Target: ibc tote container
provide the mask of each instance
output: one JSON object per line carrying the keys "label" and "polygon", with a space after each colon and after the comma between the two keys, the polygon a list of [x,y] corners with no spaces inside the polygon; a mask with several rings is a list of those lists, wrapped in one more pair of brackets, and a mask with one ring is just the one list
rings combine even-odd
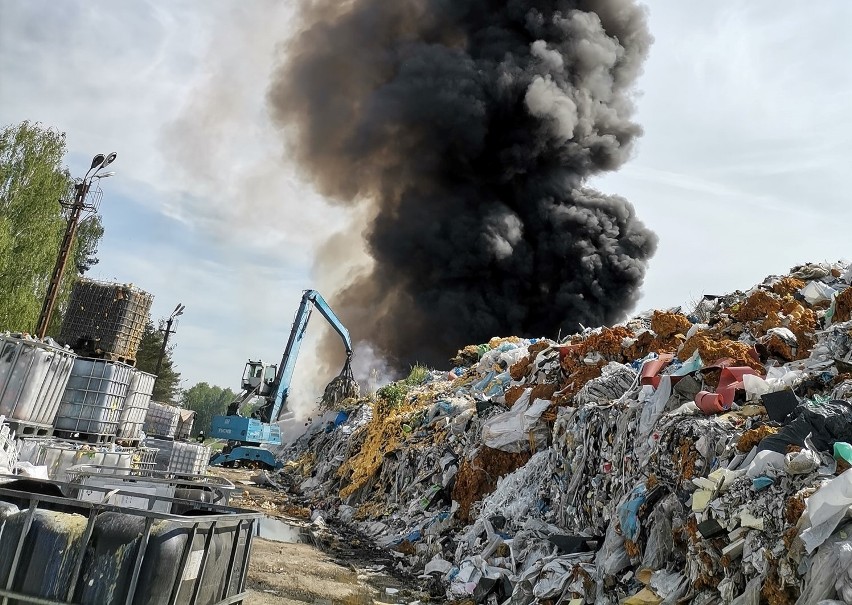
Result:
{"label": "ibc tote container", "polygon": [[78,358],[75,362],[53,426],[56,430],[89,435],[115,436],[123,402],[126,397],[132,368],[124,364],[98,359],[84,359]]}
{"label": "ibc tote container", "polygon": [[14,437],[14,433],[6,423],[4,417],[0,414],[0,473],[10,473],[14,470],[17,460],[17,447]]}
{"label": "ibc tote container", "polygon": [[175,441],[163,439],[146,438],[146,446],[158,449],[155,462],[155,470],[181,475],[199,475],[205,473],[210,459],[210,447],[195,443]]}
{"label": "ibc tote container", "polygon": [[83,278],[75,283],[70,297],[68,310],[65,315],[60,333],[59,341],[70,346],[82,355],[104,357],[134,364],[153,299],[152,295],[132,285],[97,281]]}
{"label": "ibc tote container", "polygon": [[172,454],[175,442],[169,439],[159,439],[150,437],[146,437],[145,446],[153,449],[156,453],[154,459],[153,469],[162,472],[168,472],[169,470]]}
{"label": "ibc tote container", "polygon": [[119,469],[125,469],[128,474],[136,465],[137,452],[133,448],[107,447],[95,447],[85,444],[64,442],[50,439],[37,439],[24,439],[20,441],[18,460],[24,462],[28,462],[36,466],[45,466],[47,470],[47,475],[50,480],[66,481],[70,479],[69,469],[82,464],[110,466]]}
{"label": "ibc tote container", "polygon": [[156,376],[134,369],[131,374],[127,395],[122,405],[119,421],[117,436],[122,439],[136,440],[140,438],[151,400]]}
{"label": "ibc tote container", "polygon": [[180,408],[157,402],[151,401],[145,418],[144,429],[146,435],[170,438],[174,438],[177,430],[180,418],[179,415]]}
{"label": "ibc tote container", "polygon": [[[48,430],[53,423],[73,367],[76,356],[71,350],[54,346],[51,341],[42,341],[0,333],[0,415],[4,415],[10,423],[19,422],[43,427]],[[18,433],[30,432],[18,426]]]}
{"label": "ibc tote container", "polygon": [[[22,602],[91,605],[158,605],[164,603],[179,605],[224,605],[242,602],[248,596],[245,587],[253,535],[260,513],[217,505],[114,490],[98,486],[87,486],[85,490],[101,492],[93,498],[97,503],[72,499],[59,495],[55,484],[31,480],[28,485],[15,482],[0,484],[0,552],[7,556],[0,557],[0,587],[13,604]],[[148,498],[151,511],[129,508],[114,503],[128,497]],[[162,502],[171,512],[160,512]],[[63,490],[76,487],[65,484]]]}
{"label": "ibc tote container", "polygon": [[175,441],[171,456],[169,471],[176,474],[204,474],[207,468],[210,458],[210,448],[197,443]]}

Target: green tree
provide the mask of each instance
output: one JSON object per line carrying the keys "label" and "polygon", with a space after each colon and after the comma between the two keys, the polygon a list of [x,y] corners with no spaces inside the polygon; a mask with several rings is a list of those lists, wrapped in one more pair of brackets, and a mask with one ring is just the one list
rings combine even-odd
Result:
{"label": "green tree", "polygon": [[94,214],[81,222],[78,227],[75,245],[74,265],[79,275],[83,275],[99,262],[97,255],[99,243],[104,233],[104,230],[100,214]]}
{"label": "green tree", "polygon": [[[35,328],[66,225],[66,211],[59,202],[70,201],[73,194],[72,179],[67,169],[62,166],[66,152],[65,134],[56,130],[26,121],[16,126],[7,126],[0,131],[0,329],[28,331]],[[72,261],[65,272],[50,333],[55,335],[75,277],[96,263],[97,244],[103,234],[103,228],[99,216],[95,215],[82,224],[72,252]]]}
{"label": "green tree", "polygon": [[238,397],[231,389],[212,386],[205,382],[201,382],[184,391],[182,395],[182,407],[196,411],[196,416],[193,428],[193,435],[197,435],[201,431],[209,434],[213,416],[225,414],[229,404]]}
{"label": "green tree", "polygon": [[[160,320],[160,329],[155,328],[153,321],[149,318],[144,330],[137,355],[136,367],[145,372],[156,374],[158,360],[162,350],[164,334],[161,330],[164,326],[166,320]],[[179,399],[179,393],[180,373],[176,371],[172,357],[174,345],[170,345],[166,349],[158,376],[154,386],[153,400],[166,403],[176,403]]]}

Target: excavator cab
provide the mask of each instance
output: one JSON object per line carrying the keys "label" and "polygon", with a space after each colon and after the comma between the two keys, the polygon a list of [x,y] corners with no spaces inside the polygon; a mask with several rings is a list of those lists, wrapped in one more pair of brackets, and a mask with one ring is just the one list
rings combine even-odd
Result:
{"label": "excavator cab", "polygon": [[246,365],[243,374],[241,386],[244,391],[256,391],[256,395],[261,396],[265,396],[269,395],[277,373],[277,366],[273,364],[264,364],[261,360],[255,361],[249,360]]}

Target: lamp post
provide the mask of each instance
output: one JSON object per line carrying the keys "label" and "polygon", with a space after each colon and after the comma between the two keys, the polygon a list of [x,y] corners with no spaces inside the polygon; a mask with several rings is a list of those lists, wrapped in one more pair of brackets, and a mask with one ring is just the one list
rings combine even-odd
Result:
{"label": "lamp post", "polygon": [[79,222],[80,216],[84,210],[96,210],[95,206],[86,204],[86,199],[91,185],[94,180],[112,176],[114,172],[99,174],[99,171],[113,162],[117,156],[116,151],[107,155],[99,154],[94,157],[90,168],[80,182],[75,184],[74,200],[68,205],[69,213],[66,228],[57,259],[48,287],[40,314],[36,329],[37,338],[44,338],[46,334],[55,305],[64,272]]}
{"label": "lamp post", "polygon": [[161,369],[161,365],[165,355],[169,338],[171,334],[175,333],[175,330],[172,330],[172,325],[176,318],[183,314],[185,307],[183,304],[179,303],[178,304],[166,322],[166,326],[164,332],[163,344],[159,355],[155,373],[158,378]]}

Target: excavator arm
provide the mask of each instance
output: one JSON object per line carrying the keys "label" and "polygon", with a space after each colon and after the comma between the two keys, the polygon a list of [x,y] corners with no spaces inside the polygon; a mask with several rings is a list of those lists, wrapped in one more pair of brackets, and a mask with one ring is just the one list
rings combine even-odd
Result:
{"label": "excavator arm", "polygon": [[244,391],[233,401],[228,406],[226,414],[229,416],[234,416],[239,414],[239,411],[244,403],[258,394],[259,386]]}
{"label": "excavator arm", "polygon": [[313,306],[326,319],[342,340],[347,354],[347,368],[353,352],[350,334],[317,290],[306,290],[303,295],[291,329],[274,384],[274,390],[269,402],[258,410],[257,414],[259,419],[264,423],[276,422],[279,418],[282,411],[286,409],[286,403],[296,363],[302,342],[304,338]]}
{"label": "excavator arm", "polygon": [[[327,386],[321,402],[321,408],[332,409],[341,402],[358,395],[359,389],[351,368],[352,345],[349,333],[319,293],[314,290],[308,290],[304,292],[291,329],[281,362],[272,378],[272,366],[249,360],[243,380],[243,394],[230,405],[227,416],[214,416],[211,425],[211,437],[227,440],[227,447],[212,457],[210,463],[215,466],[238,466],[247,465],[271,469],[280,468],[281,464],[266,446],[281,444],[281,429],[276,423],[287,408],[287,400],[296,362],[305,334],[311,311],[315,307],[331,325],[343,341],[347,355],[346,363],[341,373]],[[241,405],[254,396],[262,397],[265,403],[248,418],[237,415]]]}

